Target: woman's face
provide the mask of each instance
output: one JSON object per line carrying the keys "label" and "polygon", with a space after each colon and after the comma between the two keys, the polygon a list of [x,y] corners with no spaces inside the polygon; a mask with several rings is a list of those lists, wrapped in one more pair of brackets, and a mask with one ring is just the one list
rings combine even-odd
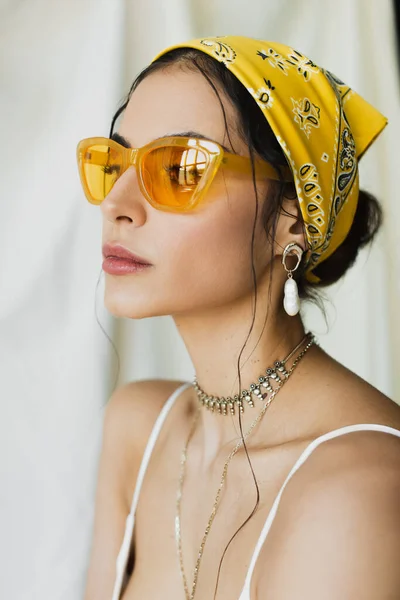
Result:
{"label": "woman's face", "polygon": [[[105,306],[115,316],[139,319],[152,316],[189,314],[233,303],[252,293],[253,285],[251,266],[251,240],[256,204],[252,178],[226,170],[218,172],[207,193],[207,202],[190,212],[180,214],[160,211],[152,207],[141,193],[134,168],[129,168],[116,183],[101,205],[104,220],[102,242],[118,243],[149,261],[153,266],[138,273],[119,275],[106,274]],[[190,131],[197,132],[202,137],[211,139],[232,150],[225,132],[224,118],[218,99],[210,85],[200,73],[187,72],[174,67],[150,75],[136,88],[123,115],[118,133],[127,139],[132,147],[140,147],[159,137]],[[257,277],[264,273],[268,264],[270,251],[261,220],[262,202],[267,192],[267,182],[260,181],[258,185],[259,205],[254,244],[254,264]],[[246,144],[239,138],[235,126],[237,119],[234,108],[220,91],[228,122],[230,135],[235,153],[248,156]]]}

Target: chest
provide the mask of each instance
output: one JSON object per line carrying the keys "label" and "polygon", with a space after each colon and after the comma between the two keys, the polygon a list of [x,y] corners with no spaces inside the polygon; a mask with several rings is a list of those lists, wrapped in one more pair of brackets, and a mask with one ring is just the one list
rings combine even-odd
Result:
{"label": "chest", "polygon": [[[257,504],[257,490],[250,467],[245,456],[235,456],[229,465],[218,503],[215,498],[221,483],[224,460],[211,471],[203,473],[188,458],[186,472],[182,487],[181,512],[181,545],[183,566],[188,586],[191,591],[194,576],[194,572],[202,541],[203,551],[198,570],[195,600],[213,599],[218,600],[239,600],[259,537],[275,499],[288,473],[301,452],[302,448],[289,446],[250,456],[260,495]],[[163,600],[167,597],[176,600],[185,600],[185,595],[177,546],[175,523],[177,511],[177,494],[180,471],[180,458],[176,455],[159,455],[157,459],[151,461],[145,476],[138,503],[132,544],[131,571],[121,600]],[[263,566],[256,563],[250,583],[250,599],[256,599],[257,571]],[[204,538],[206,527],[210,526],[208,535]],[[210,524],[210,519],[215,508],[215,516]]]}

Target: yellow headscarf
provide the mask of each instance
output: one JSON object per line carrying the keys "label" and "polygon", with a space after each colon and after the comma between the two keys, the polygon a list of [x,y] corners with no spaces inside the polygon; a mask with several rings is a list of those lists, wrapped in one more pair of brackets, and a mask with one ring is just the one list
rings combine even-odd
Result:
{"label": "yellow headscarf", "polygon": [[318,66],[306,56],[286,45],[239,36],[220,36],[197,39],[167,47],[152,60],[176,48],[195,48],[223,63],[240,81],[254,98],[272,129],[285,155],[293,175],[300,207],[305,224],[309,247],[305,255],[307,281],[317,283],[321,280],[311,271],[337,249],[349,232],[357,206],[359,191],[358,161],[389,121],[384,116],[347,85],[330,72]]}

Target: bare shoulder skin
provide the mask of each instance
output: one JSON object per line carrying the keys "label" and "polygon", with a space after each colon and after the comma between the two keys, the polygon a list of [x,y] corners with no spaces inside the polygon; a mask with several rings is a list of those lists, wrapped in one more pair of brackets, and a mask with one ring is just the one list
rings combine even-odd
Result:
{"label": "bare shoulder skin", "polygon": [[106,407],[104,421],[102,446],[99,467],[95,506],[94,528],[90,560],[86,583],[85,600],[110,600],[115,579],[115,560],[122,542],[126,518],[130,508],[134,486],[144,449],[152,428],[161,409],[168,397],[182,382],[161,380],[143,380],[120,386],[112,395]]}

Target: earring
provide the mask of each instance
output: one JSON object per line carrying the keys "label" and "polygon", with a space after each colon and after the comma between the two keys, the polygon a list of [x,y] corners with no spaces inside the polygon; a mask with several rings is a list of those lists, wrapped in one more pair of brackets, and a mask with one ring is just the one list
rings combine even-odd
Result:
{"label": "earring", "polygon": [[[284,295],[283,306],[288,315],[294,316],[300,311],[300,299],[299,299],[297,282],[293,278],[292,273],[299,267],[303,253],[303,249],[296,243],[292,242],[285,247],[282,259],[282,263],[285,269],[288,274],[288,278],[284,286]],[[297,257],[297,265],[292,269],[288,269],[286,265],[286,258],[293,251]]]}

